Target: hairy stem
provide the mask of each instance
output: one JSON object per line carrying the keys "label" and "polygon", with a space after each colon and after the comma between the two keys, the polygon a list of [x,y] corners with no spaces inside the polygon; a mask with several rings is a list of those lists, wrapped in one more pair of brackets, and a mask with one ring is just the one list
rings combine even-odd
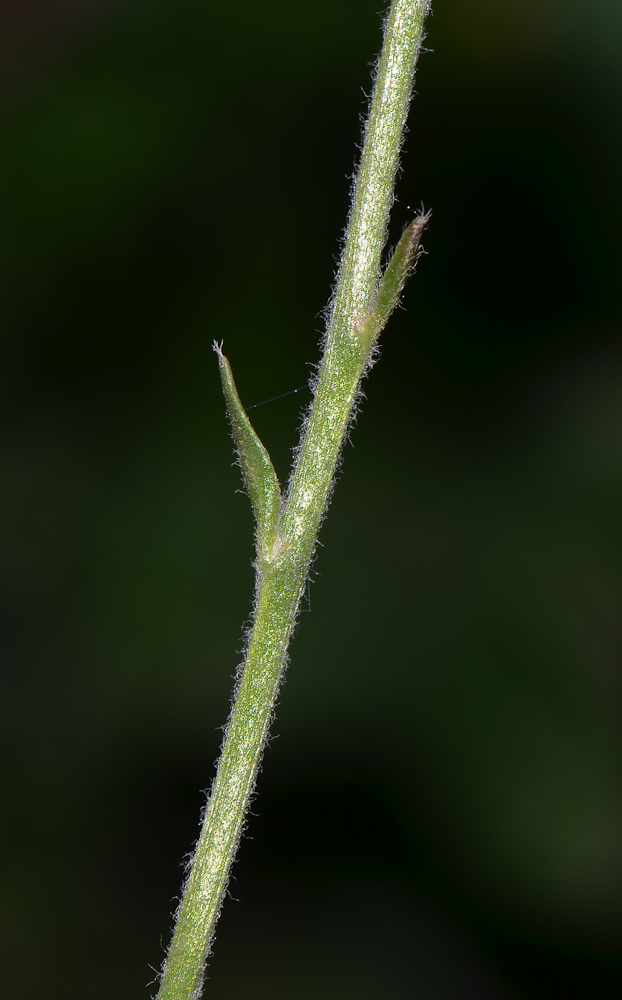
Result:
{"label": "hairy stem", "polygon": [[379,62],[335,294],[331,306],[320,372],[287,495],[275,527],[270,511],[278,489],[269,458],[242,410],[229,367],[218,346],[223,384],[239,458],[257,521],[257,598],[252,632],[202,830],[180,908],[157,1000],[195,1000],[200,994],[205,965],[274,708],[289,643],[335,471],[363,374],[369,363],[377,337],[398,300],[415,259],[426,217],[417,218],[404,234],[381,282],[380,269],[400,150],[428,0],[393,0],[385,25],[384,42]]}

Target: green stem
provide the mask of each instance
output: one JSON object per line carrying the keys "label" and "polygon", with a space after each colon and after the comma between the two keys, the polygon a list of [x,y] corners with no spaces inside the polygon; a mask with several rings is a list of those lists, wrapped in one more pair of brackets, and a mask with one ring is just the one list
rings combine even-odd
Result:
{"label": "green stem", "polygon": [[335,294],[332,302],[321,367],[310,412],[287,495],[275,531],[269,513],[275,491],[272,466],[241,408],[228,364],[219,350],[223,384],[241,465],[256,514],[258,590],[252,632],[202,830],[180,908],[157,1000],[195,1000],[200,995],[204,968],[242,829],[286,660],[287,650],[344,438],[352,415],[362,375],[371,360],[377,336],[400,296],[406,276],[412,268],[426,218],[418,218],[405,233],[379,287],[380,269],[400,150],[428,0],[393,0],[385,25],[384,42],[379,62]]}

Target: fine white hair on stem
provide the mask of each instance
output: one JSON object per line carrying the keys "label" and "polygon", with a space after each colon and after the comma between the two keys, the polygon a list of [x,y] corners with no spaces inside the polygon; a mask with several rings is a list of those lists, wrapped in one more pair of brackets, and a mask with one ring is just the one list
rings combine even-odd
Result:
{"label": "fine white hair on stem", "polygon": [[195,1000],[200,994],[206,959],[211,950],[216,923],[227,889],[232,864],[243,833],[287,660],[289,643],[300,612],[300,603],[317,546],[317,535],[331,496],[344,442],[348,440],[363,394],[360,383],[378,358],[378,336],[400,299],[406,279],[415,266],[427,217],[419,215],[406,229],[383,271],[382,262],[401,148],[428,0],[393,0],[384,21],[383,48],[372,75],[374,84],[364,128],[361,152],[351,186],[351,205],[334,287],[327,307],[322,360],[311,376],[312,401],[304,414],[300,441],[294,455],[293,472],[283,499],[269,456],[242,407],[222,345],[215,345],[236,449],[256,520],[256,584],[252,623],[246,632],[243,662],[236,674],[232,708],[224,735],[221,755],[206,807],[201,830],[176,917],[176,924],[157,1000]]}

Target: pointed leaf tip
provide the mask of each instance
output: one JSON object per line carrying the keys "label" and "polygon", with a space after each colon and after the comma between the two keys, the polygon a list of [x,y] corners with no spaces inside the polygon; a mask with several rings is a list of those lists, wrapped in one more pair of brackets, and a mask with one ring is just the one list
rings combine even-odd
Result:
{"label": "pointed leaf tip", "polygon": [[222,351],[222,342],[213,341],[213,349],[217,352],[222,386],[232,430],[232,434],[244,480],[256,520],[258,549],[260,556],[265,555],[269,546],[275,535],[280,511],[281,493],[277,477],[269,455],[253,428],[240,400],[228,360]]}

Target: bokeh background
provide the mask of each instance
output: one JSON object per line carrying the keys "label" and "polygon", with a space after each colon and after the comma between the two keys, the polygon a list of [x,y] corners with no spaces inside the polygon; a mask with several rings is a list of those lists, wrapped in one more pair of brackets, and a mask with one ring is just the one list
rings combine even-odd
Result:
{"label": "bokeh background", "polygon": [[[393,242],[421,202],[434,213],[419,271],[383,338],[382,358],[366,385],[368,398],[346,453],[298,631],[254,810],[219,930],[206,997],[310,1000],[566,1000],[619,997],[622,890],[621,702],[622,609],[622,355],[621,334],[622,8],[618,0],[437,0],[421,64],[392,228]],[[3,778],[1,909],[2,993],[13,1000],[147,999],[169,935],[171,910],[217,754],[252,591],[252,520],[232,456],[211,342],[222,337],[247,406],[301,386],[318,354],[320,316],[332,280],[372,60],[380,45],[378,0],[237,0],[3,0],[0,146],[1,340],[0,584]],[[285,479],[305,397],[303,392],[254,410],[255,423]]]}

